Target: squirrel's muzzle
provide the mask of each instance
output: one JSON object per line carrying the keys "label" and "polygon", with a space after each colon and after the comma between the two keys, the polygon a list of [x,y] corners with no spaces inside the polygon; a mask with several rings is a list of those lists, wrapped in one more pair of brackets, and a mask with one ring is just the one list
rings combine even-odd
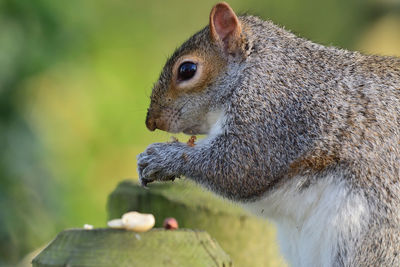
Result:
{"label": "squirrel's muzzle", "polygon": [[147,113],[146,120],[146,124],[147,128],[151,131],[153,131],[157,129],[164,131],[168,131],[169,129],[169,124],[168,119],[165,115],[165,111],[164,113],[159,112],[161,111],[157,109],[152,109],[150,108]]}
{"label": "squirrel's muzzle", "polygon": [[150,131],[154,131],[157,127],[156,122],[156,120],[150,116],[149,115],[149,111],[147,112],[146,121],[146,126]]}

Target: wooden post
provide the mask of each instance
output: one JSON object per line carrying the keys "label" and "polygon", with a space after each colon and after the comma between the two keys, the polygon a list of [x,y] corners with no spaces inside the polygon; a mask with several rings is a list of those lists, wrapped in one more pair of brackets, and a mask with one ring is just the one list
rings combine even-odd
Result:
{"label": "wooden post", "polygon": [[133,181],[125,181],[120,183],[114,191],[109,195],[108,208],[109,219],[119,218],[124,213],[130,211],[137,211],[145,213],[154,213],[156,220],[156,227],[162,227],[163,220],[167,217],[176,217],[180,227],[205,230],[212,236],[231,257],[235,266],[285,266],[284,262],[278,251],[275,238],[275,229],[264,220],[251,216],[239,207],[218,197],[186,180],[178,180],[174,182],[150,184],[148,189],[143,188]]}
{"label": "wooden post", "polygon": [[230,258],[212,238],[205,231],[181,230],[172,230],[154,229],[148,232],[142,233],[136,233],[131,231],[115,229],[95,229],[91,230],[75,229],[62,231],[33,261],[33,267],[79,266],[81,267],[90,266],[103,267],[124,266],[129,267],[133,266],[156,267],[168,266],[169,267],[181,267],[185,266],[196,267],[210,266],[223,267],[233,266]]}

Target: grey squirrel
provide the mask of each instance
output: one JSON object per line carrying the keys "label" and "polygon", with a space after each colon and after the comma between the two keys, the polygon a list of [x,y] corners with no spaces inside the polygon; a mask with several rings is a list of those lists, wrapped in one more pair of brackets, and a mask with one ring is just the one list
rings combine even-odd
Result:
{"label": "grey squirrel", "polygon": [[320,45],[298,37],[268,21],[252,16],[237,16],[227,3],[218,3],[211,11],[209,24],[180,46],[167,61],[159,78],[153,89],[145,125],[151,130],[158,129],[174,133],[209,134],[206,138],[191,146],[177,141],[151,144],[138,158],[139,178],[143,185],[155,181],[165,181],[184,176],[227,198],[241,203],[251,210],[274,221],[278,228],[278,237],[283,254],[292,266],[400,266],[400,58],[368,55]]}

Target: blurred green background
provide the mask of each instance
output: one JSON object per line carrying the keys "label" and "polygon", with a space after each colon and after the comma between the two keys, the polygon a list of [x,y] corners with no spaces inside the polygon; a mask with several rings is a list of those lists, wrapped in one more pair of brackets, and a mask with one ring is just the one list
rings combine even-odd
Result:
{"label": "blurred green background", "polygon": [[[107,196],[122,178],[136,177],[136,155],[141,152],[152,142],[168,140],[170,135],[162,132],[151,133],[146,130],[144,120],[152,85],[155,81],[168,55],[187,38],[208,23],[208,14],[215,1],[109,0],[64,1],[50,0],[0,0],[0,266],[14,265],[27,253],[45,244],[61,230],[68,227],[81,227],[85,223],[104,226],[106,219],[105,207]],[[400,0],[254,0],[242,1],[228,1],[238,13],[254,14],[273,21],[298,34],[319,43],[372,53],[400,55]]]}

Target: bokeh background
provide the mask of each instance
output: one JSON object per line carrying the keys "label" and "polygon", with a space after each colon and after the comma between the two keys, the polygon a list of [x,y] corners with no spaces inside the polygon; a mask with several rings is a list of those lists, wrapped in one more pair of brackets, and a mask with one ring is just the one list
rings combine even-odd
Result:
{"label": "bokeh background", "polygon": [[[144,120],[152,85],[156,80],[165,60],[179,44],[208,23],[208,14],[215,1],[155,0],[71,0],[67,1],[47,0],[0,0],[0,266],[12,266],[29,252],[45,244],[66,227],[81,227],[85,223],[104,227],[106,220],[105,207],[107,196],[123,178],[136,178],[136,155],[141,152],[152,142],[168,141],[170,135],[162,132],[151,133],[146,130]],[[230,0],[230,4],[237,12],[253,14],[269,19],[304,37],[323,44],[387,55],[400,55],[400,0]]]}

